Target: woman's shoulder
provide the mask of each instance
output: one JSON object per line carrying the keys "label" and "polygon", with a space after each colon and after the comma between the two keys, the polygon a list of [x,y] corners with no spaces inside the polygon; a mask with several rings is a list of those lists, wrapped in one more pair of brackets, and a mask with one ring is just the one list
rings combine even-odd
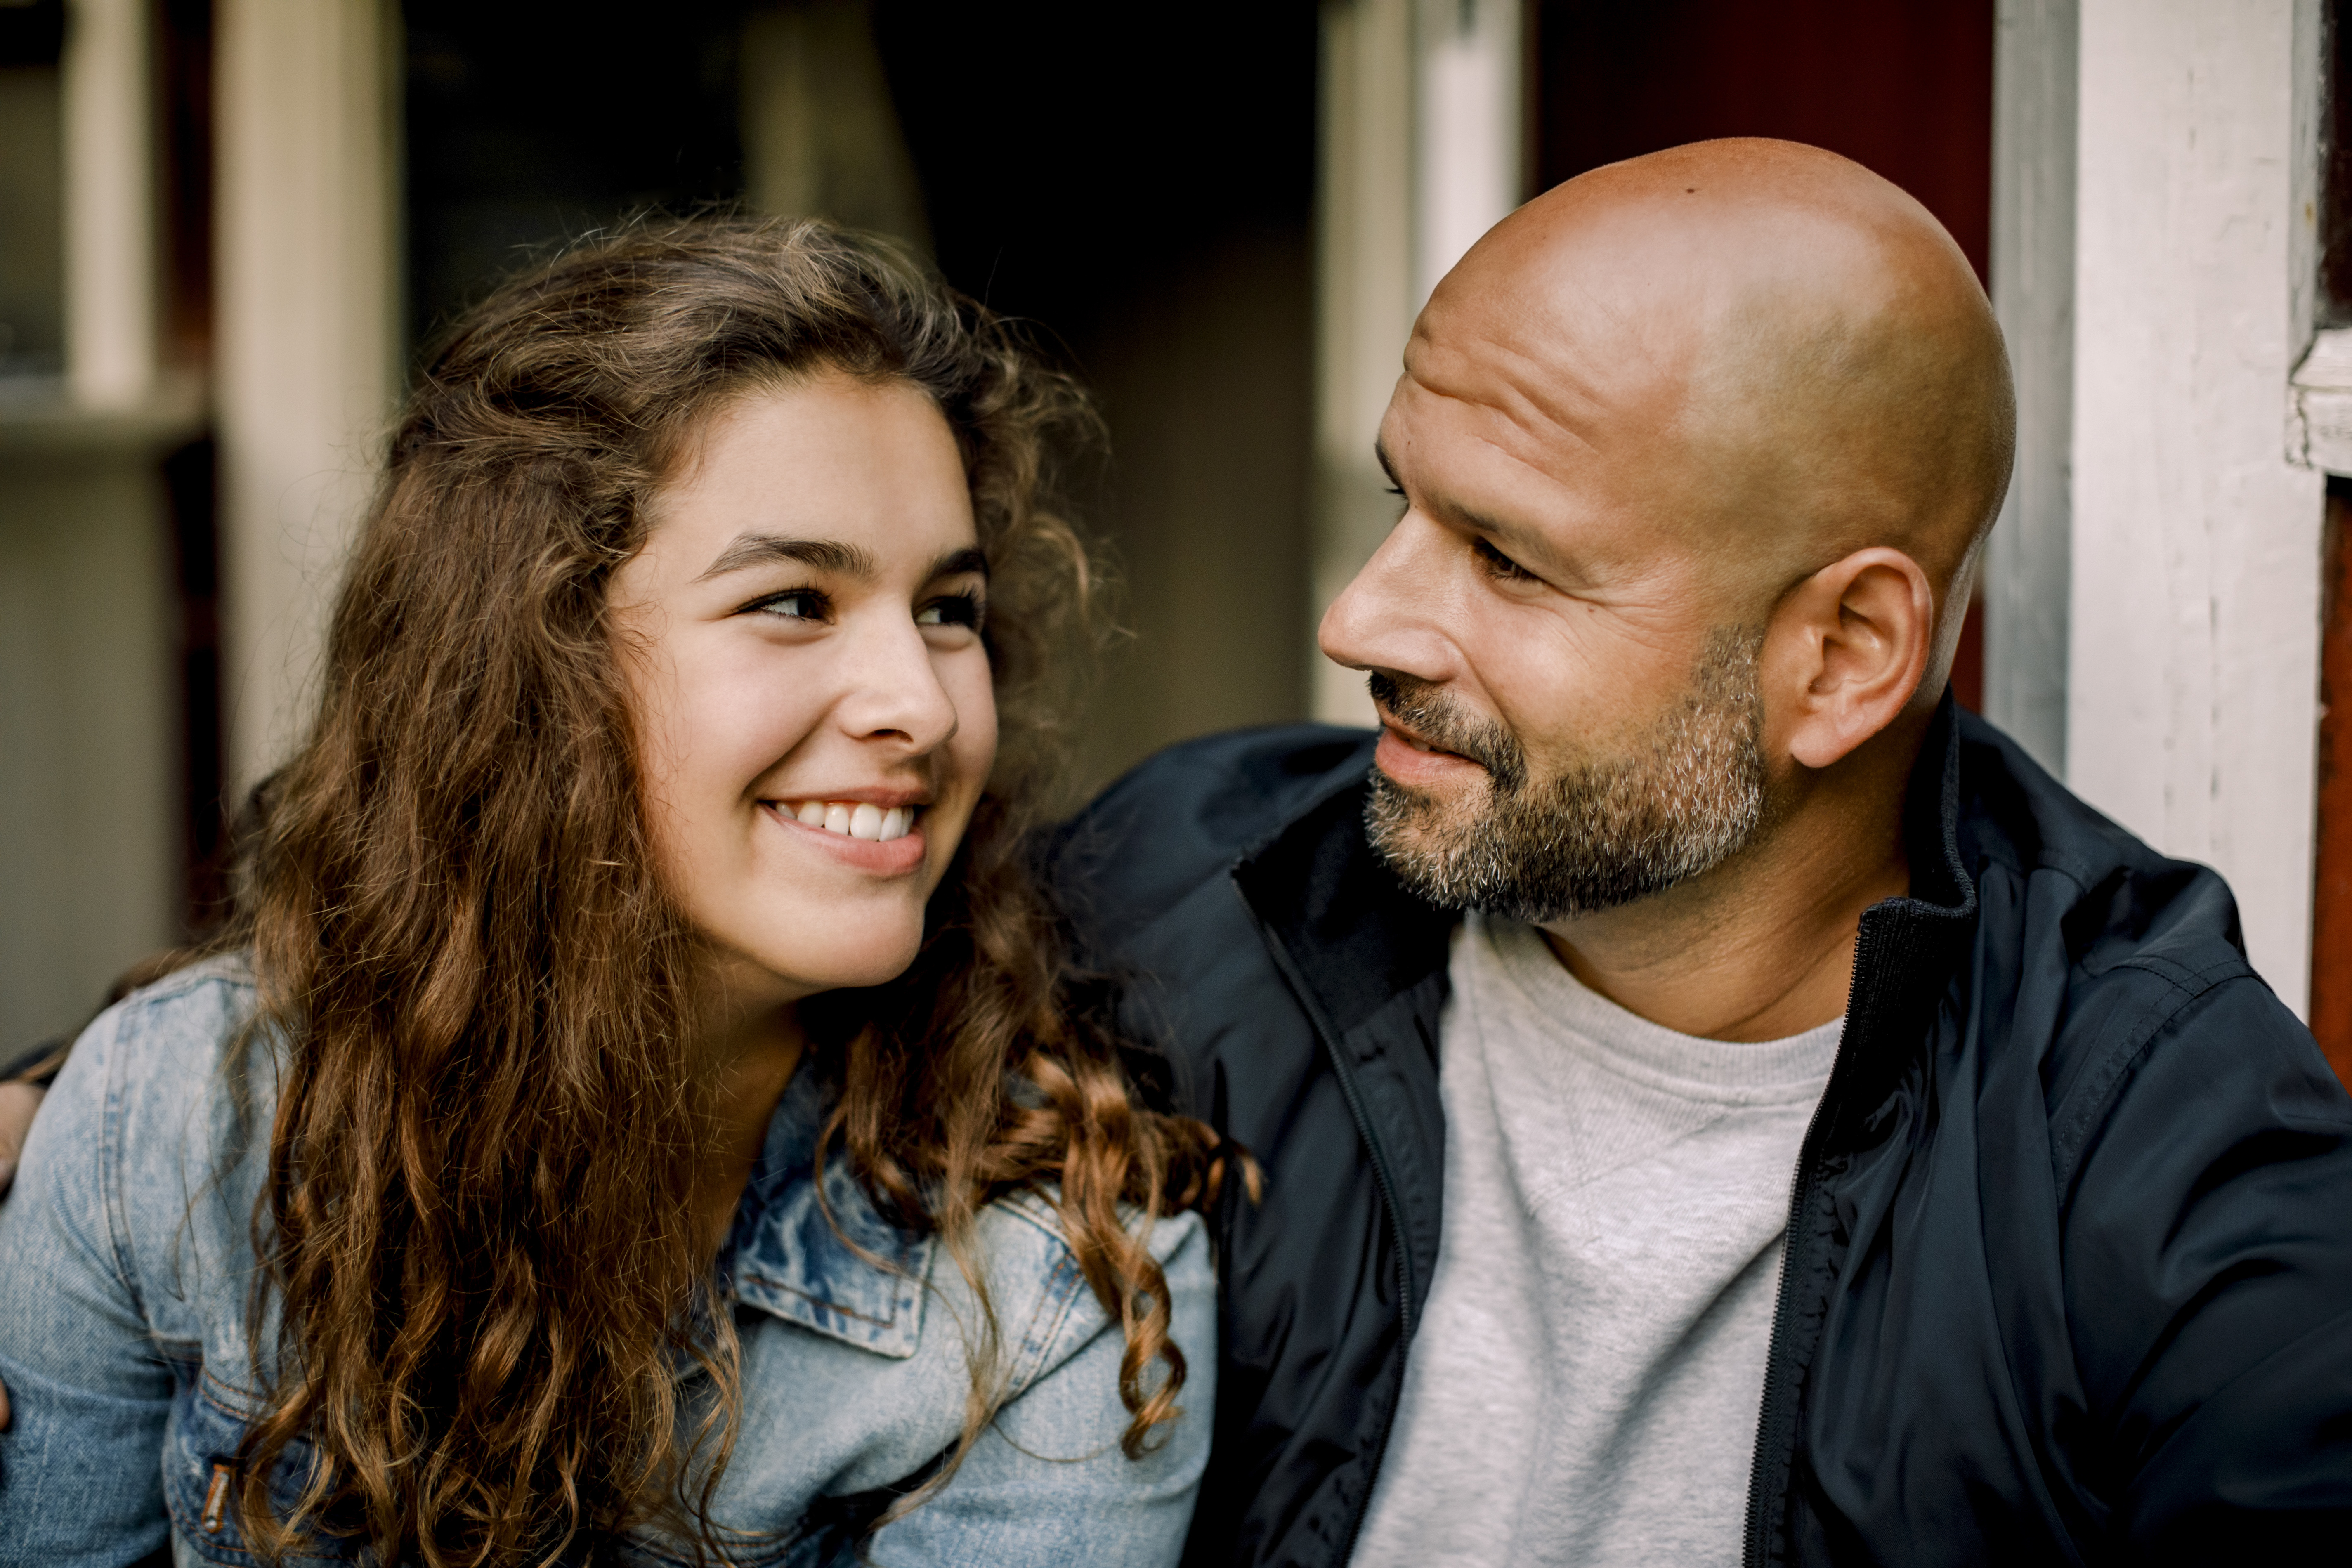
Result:
{"label": "woman's shoulder", "polygon": [[[243,1049],[259,1003],[251,973],[241,959],[222,956],[190,964],[111,1005],[81,1034],[34,1124],[0,1221],[0,1321],[66,1315],[81,1327],[61,1331],[55,1344],[69,1346],[90,1335],[90,1310],[111,1311],[115,1324],[133,1324],[149,1351],[228,1370],[243,1363],[246,1289],[252,1276],[255,1205],[265,1173],[275,1095],[275,1052]],[[41,1290],[64,1290],[72,1301],[42,1300]]]}
{"label": "woman's shoulder", "polygon": [[132,1153],[166,1127],[185,1126],[198,1110],[252,1109],[255,1099],[274,1099],[275,1054],[256,1047],[248,1027],[258,1011],[258,989],[248,961],[241,952],[211,955],[177,970],[115,1003],[98,1016],[78,1039],[41,1118],[60,1114],[102,1117],[106,1141]]}
{"label": "woman's shoulder", "polygon": [[[853,1494],[898,1483],[955,1443],[967,1414],[976,1357],[1001,1408],[999,1421],[1023,1420],[1063,1455],[1113,1451],[1129,1418],[1118,1395],[1123,1328],[1097,1299],[1062,1223],[1054,1189],[1003,1195],[979,1211],[963,1255],[987,1286],[984,1308],[951,1249],[936,1232],[887,1234],[845,1175],[826,1184],[829,1215],[816,1209],[814,1190],[788,1194],[771,1214],[772,1231],[739,1262],[738,1299],[775,1321],[774,1331],[753,1331],[745,1349],[745,1415],[719,1511],[732,1528],[782,1529],[818,1492]],[[1190,1213],[1151,1219],[1131,1207],[1120,1218],[1160,1263],[1168,1284],[1179,1342],[1202,1387],[1213,1377],[1213,1275],[1201,1217]]]}
{"label": "woman's shoulder", "polygon": [[[976,1228],[977,1240],[990,1259],[992,1289],[996,1289],[1000,1271],[1007,1288],[1025,1283],[1041,1289],[1082,1269],[1062,1216],[1058,1190],[1050,1184],[999,1197],[982,1209]],[[1164,1270],[1206,1265],[1206,1233],[1199,1215],[1187,1210],[1172,1215],[1150,1216],[1139,1205],[1124,1205],[1118,1216],[1129,1234],[1141,1240]]]}
{"label": "woman's shoulder", "polygon": [[242,953],[224,953],[192,963],[125,996],[101,1012],[79,1035],[42,1110],[41,1123],[78,1111],[107,1116],[118,1129],[136,1122],[143,1113],[186,1107],[208,1096],[227,1056],[238,1046],[257,1009],[258,993],[249,963]]}
{"label": "woman's shoulder", "polygon": [[[845,1162],[787,1184],[764,1205],[736,1250],[730,1271],[738,1299],[791,1324],[891,1361],[954,1363],[960,1381],[962,1357],[980,1323],[992,1321],[1014,1363],[1004,1368],[1015,1391],[1109,1324],[1096,1301],[1060,1215],[1058,1194],[1052,1186],[999,1196],[977,1214],[964,1255],[987,1287],[984,1310],[951,1249],[935,1230],[906,1230],[882,1215]],[[1182,1278],[1209,1277],[1205,1233],[1196,1214],[1150,1219],[1130,1206],[1120,1216],[1129,1233],[1142,1238],[1175,1289]]]}
{"label": "woman's shoulder", "polygon": [[81,1033],[35,1123],[19,1178],[37,1184],[57,1206],[84,1211],[91,1229],[109,1235],[121,1265],[135,1276],[151,1261],[178,1262],[194,1220],[198,1262],[224,1247],[240,1255],[275,1105],[277,1055],[253,1036],[259,994],[248,963],[241,954],[222,954],[190,963],[110,1005]]}
{"label": "woman's shoulder", "polygon": [[[1009,1388],[1016,1391],[1048,1374],[1095,1339],[1121,1328],[1097,1299],[1064,1224],[1055,1189],[1047,1187],[1000,1197],[980,1215],[975,1236],[1003,1331]],[[1200,1215],[1190,1211],[1154,1218],[1135,1205],[1124,1205],[1119,1217],[1129,1234],[1141,1240],[1161,1269],[1172,1295],[1182,1296],[1214,1281],[1207,1235]]]}
{"label": "woman's shoulder", "polygon": [[101,1013],[90,1028],[110,1024],[120,1032],[129,1025],[137,1037],[167,1047],[226,1038],[252,1018],[258,1006],[258,984],[247,952],[234,950],[194,959],[126,995]]}

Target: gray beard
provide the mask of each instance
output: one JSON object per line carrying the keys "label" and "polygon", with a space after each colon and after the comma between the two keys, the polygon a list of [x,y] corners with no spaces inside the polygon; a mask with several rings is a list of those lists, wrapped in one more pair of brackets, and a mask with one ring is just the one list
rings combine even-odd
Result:
{"label": "gray beard", "polygon": [[1514,735],[1498,722],[1465,715],[1433,683],[1374,671],[1370,679],[1374,699],[1431,743],[1483,764],[1490,778],[1483,794],[1449,804],[1373,771],[1365,818],[1372,844],[1412,891],[1444,908],[1474,908],[1535,924],[1622,906],[1708,871],[1747,845],[1762,819],[1765,801],[1759,667],[1761,637],[1726,627],[1712,635],[1684,696],[1626,755],[1580,759],[1553,776],[1531,781],[1526,754]]}

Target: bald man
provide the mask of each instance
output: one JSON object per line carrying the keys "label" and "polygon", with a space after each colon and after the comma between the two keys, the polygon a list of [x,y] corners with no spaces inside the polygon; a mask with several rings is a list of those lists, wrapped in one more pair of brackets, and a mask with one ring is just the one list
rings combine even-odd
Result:
{"label": "bald man", "polygon": [[1126,1023],[1167,1047],[1191,1105],[1263,1163],[1263,1198],[1229,1191],[1217,1222],[1225,1292],[1216,1446],[1187,1558],[1197,1564],[1888,1563],[2282,1561],[2352,1552],[2352,1110],[2307,1034],[2246,963],[2228,889],[2210,870],[2163,859],[2088,809],[1945,691],[1971,576],[2010,475],[2014,408],[2000,335],[1965,258],[1916,202],[1853,163],[1790,143],[1728,141],[1599,169],[1528,203],[1444,279],[1417,322],[1379,440],[1402,516],[1322,625],[1324,652],[1368,674],[1381,731],[1266,730],[1178,747],[1115,786],[1059,842],[1056,873],[1091,959],[1127,975]]}

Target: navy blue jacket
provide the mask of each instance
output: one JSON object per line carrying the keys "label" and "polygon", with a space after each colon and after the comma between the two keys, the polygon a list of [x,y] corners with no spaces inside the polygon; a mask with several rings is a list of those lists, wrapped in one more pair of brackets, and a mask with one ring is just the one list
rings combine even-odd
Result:
{"label": "navy blue jacket", "polygon": [[[2352,1107],[2308,1034],[2247,965],[2231,894],[2210,869],[2162,858],[2065,792],[2006,738],[1945,702],[1913,774],[1906,819],[1913,890],[1864,912],[1843,1044],[1799,1163],[1750,1486],[1748,1563],[1937,1564],[2352,1560]],[[1444,1136],[1437,1065],[1452,917],[1410,896],[1367,846],[1360,810],[1372,740],[1358,731],[1301,727],[1244,732],[1182,745],[1141,765],[1060,835],[1049,865],[1086,956],[1125,978],[1125,1026],[1167,1050],[1180,1099],[1264,1163],[1261,1204],[1229,1187],[1216,1221],[1223,1333],[1215,1447],[1187,1552],[1189,1563],[1336,1564],[1348,1559],[1377,1472],[1439,1247]]]}

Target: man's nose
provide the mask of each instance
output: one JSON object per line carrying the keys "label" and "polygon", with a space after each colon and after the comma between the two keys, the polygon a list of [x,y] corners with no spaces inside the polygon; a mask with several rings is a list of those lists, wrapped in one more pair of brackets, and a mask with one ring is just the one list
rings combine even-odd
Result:
{"label": "man's nose", "polygon": [[1343,666],[1362,669],[1387,669],[1438,682],[1447,677],[1451,643],[1440,624],[1446,588],[1443,577],[1443,530],[1409,510],[1325,613],[1318,632],[1318,646],[1325,656]]}

